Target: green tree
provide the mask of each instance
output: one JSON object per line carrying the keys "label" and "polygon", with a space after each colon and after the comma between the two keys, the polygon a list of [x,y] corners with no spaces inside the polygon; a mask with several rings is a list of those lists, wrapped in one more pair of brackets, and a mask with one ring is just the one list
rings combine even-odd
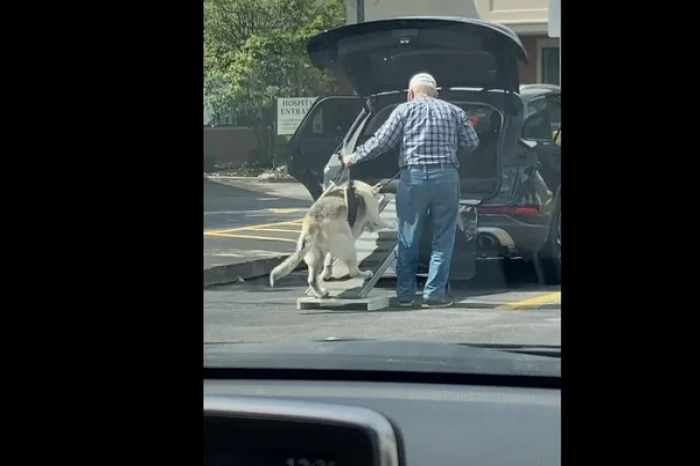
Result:
{"label": "green tree", "polygon": [[325,30],[345,24],[346,9],[344,0],[205,0],[204,39],[204,90],[210,107],[216,113],[225,113],[234,108],[240,121],[246,122],[255,132],[259,148],[254,157],[255,162],[267,167],[272,163],[276,144],[274,128],[276,97],[304,97],[325,95],[333,91],[332,77],[311,66],[306,55],[306,45],[311,37]]}

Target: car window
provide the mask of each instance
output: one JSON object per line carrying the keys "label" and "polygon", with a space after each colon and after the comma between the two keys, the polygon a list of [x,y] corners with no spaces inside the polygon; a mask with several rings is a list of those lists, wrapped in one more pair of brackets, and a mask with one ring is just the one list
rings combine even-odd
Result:
{"label": "car window", "polygon": [[318,109],[313,116],[310,125],[306,126],[304,132],[304,136],[328,137],[344,137],[347,130],[359,115],[354,106],[349,106],[341,101],[333,101],[325,103],[323,108]]}
{"label": "car window", "polygon": [[526,115],[525,122],[523,126],[523,137],[527,139],[544,140],[551,140],[554,133],[560,128],[561,114],[561,107],[559,99],[555,98],[539,97],[530,101],[526,107]]}
{"label": "car window", "polygon": [[546,104],[545,111],[547,112],[550,122],[552,126],[552,130],[554,131],[558,130],[561,124],[561,104],[559,99],[554,98],[550,98],[546,100]]}

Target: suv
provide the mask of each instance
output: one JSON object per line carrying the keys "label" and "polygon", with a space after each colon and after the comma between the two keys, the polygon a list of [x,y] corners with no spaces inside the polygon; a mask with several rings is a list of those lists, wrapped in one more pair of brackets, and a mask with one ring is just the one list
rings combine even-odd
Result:
{"label": "suv", "polygon": [[561,257],[561,217],[560,213],[561,185],[561,90],[560,86],[548,84],[533,84],[520,86],[520,95],[525,107],[525,117],[522,134],[523,139],[535,143],[534,151],[537,153],[538,171],[548,189],[555,193],[549,224],[549,228],[540,232],[539,249],[532,251],[530,255],[536,267],[539,280],[546,284],[560,283]]}
{"label": "suv", "polygon": [[[440,97],[463,108],[473,123],[480,139],[480,146],[474,152],[460,154],[461,205],[451,278],[470,279],[475,275],[477,259],[526,257],[537,258],[539,252],[546,249],[554,206],[554,197],[538,170],[539,141],[522,138],[527,106],[519,94],[519,62],[527,63],[527,54],[518,36],[507,27],[474,19],[433,17],[407,17],[348,25],[319,34],[310,40],[307,50],[312,63],[317,68],[344,73],[355,89],[357,96],[333,96],[320,99],[312,106],[290,141],[288,148],[288,169],[316,200],[341,169],[338,154],[350,154],[384,123],[394,108],[406,99],[406,86],[411,76],[419,72],[428,72],[437,79]],[[373,184],[393,177],[398,171],[398,147],[374,159],[354,166],[350,169],[352,177]],[[426,269],[430,251],[430,232],[426,230],[423,235],[421,261]],[[385,191],[395,190],[395,181],[388,184]]]}

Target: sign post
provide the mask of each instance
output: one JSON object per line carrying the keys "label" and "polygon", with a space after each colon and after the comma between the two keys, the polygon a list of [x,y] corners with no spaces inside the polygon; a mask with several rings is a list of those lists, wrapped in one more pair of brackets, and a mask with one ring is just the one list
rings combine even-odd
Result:
{"label": "sign post", "polygon": [[548,20],[548,33],[549,37],[554,38],[560,38],[560,21],[561,15],[560,11],[561,0],[549,0],[549,7],[548,11],[549,15]]}
{"label": "sign post", "polygon": [[290,98],[277,98],[277,135],[292,135],[296,130],[310,108],[317,99],[317,97],[294,97]]}
{"label": "sign post", "polygon": [[357,15],[357,19],[356,23],[361,23],[365,21],[365,13],[364,0],[356,0],[357,4],[357,9],[356,7]]}
{"label": "sign post", "polygon": [[[549,0],[548,17],[548,36],[552,38],[560,38],[561,6],[561,0]],[[559,46],[559,68],[560,66],[559,75],[559,84],[561,87],[561,40]]]}

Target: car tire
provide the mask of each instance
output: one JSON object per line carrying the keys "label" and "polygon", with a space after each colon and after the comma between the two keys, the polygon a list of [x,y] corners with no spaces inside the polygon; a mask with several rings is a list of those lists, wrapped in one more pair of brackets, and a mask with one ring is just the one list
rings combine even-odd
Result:
{"label": "car tire", "polygon": [[508,286],[521,283],[528,274],[527,264],[521,260],[505,258],[500,261],[500,268],[504,285]]}

